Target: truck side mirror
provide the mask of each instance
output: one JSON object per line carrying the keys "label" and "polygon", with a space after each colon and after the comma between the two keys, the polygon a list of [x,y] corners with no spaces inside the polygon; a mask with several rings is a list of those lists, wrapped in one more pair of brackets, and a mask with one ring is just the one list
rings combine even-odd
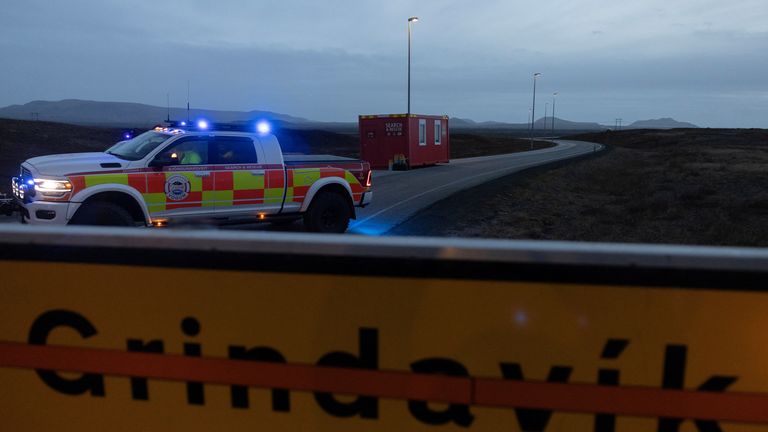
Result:
{"label": "truck side mirror", "polygon": [[180,163],[177,153],[175,151],[169,155],[167,154],[161,154],[156,157],[150,162],[149,167],[157,167],[172,166],[179,165]]}

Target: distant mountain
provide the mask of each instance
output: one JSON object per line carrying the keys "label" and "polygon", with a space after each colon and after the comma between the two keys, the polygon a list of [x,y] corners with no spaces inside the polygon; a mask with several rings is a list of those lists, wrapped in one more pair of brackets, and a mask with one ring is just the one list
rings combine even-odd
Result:
{"label": "distant mountain", "polygon": [[[125,102],[106,102],[72,99],[57,101],[35,101],[22,105],[12,105],[0,109],[0,118],[49,121],[63,123],[120,127],[150,127],[166,119],[168,112],[167,107]],[[357,128],[357,122],[324,123],[284,114],[266,111],[231,111],[200,109],[191,109],[189,115],[191,119],[203,118],[216,122],[250,121],[262,118],[266,118],[284,127],[307,129],[314,128],[352,130]],[[450,119],[451,129],[527,129],[531,126],[527,123],[510,123],[490,121],[479,122],[469,119],[455,117]],[[698,128],[698,126],[668,118],[638,121],[622,129],[641,129]],[[589,122],[574,122],[555,117],[554,130],[575,130],[586,131],[607,129],[607,126]],[[176,120],[186,119],[188,114],[185,108],[171,107],[170,112],[171,119]],[[535,124],[537,130],[550,129],[552,118],[539,118]]]}
{"label": "distant mountain", "polygon": [[[606,127],[597,123],[591,122],[574,122],[555,117],[554,126],[554,130],[580,130],[584,131],[589,130],[604,130]],[[537,129],[552,128],[552,118],[550,117],[545,119],[543,118],[537,120],[535,124]]]}
{"label": "distant mountain", "polygon": [[494,121],[478,122],[470,119],[466,119],[455,117],[450,118],[450,128],[475,128],[473,129],[481,128],[500,128],[504,129],[508,128],[513,129],[524,129],[530,126],[527,124],[521,124],[498,122]]}
{"label": "distant mountain", "polygon": [[623,128],[626,129],[662,129],[685,128],[699,128],[699,126],[686,122],[680,122],[670,118],[662,118],[658,119],[654,119],[637,121]]}
{"label": "distant mountain", "polygon": [[[0,118],[18,119],[27,120],[31,119],[64,123],[87,125],[116,126],[143,126],[148,127],[166,119],[168,112],[167,108],[136,103],[118,102],[105,102],[71,99],[57,101],[35,101],[22,105],[13,105],[0,109]],[[190,119],[204,118],[216,122],[226,122],[245,121],[264,118],[279,122],[299,125],[309,123],[307,119],[266,111],[224,111],[200,109],[191,109],[189,115]],[[171,119],[180,120],[188,118],[186,108],[179,108],[171,107],[170,112]]]}
{"label": "distant mountain", "polygon": [[[454,129],[471,128],[520,129],[529,129],[530,123],[520,123],[488,122],[476,122],[470,119],[456,118],[450,118],[450,127]],[[579,130],[583,131],[596,130],[603,130],[607,127],[597,123],[583,122],[575,122],[566,120],[559,118],[555,118],[555,129],[560,131],[565,130]],[[552,127],[552,118],[548,117],[546,120],[543,118],[538,119],[535,123],[536,130],[549,129]]]}
{"label": "distant mountain", "polygon": [[468,128],[477,127],[477,122],[469,119],[464,119],[456,117],[450,119],[450,128]]}

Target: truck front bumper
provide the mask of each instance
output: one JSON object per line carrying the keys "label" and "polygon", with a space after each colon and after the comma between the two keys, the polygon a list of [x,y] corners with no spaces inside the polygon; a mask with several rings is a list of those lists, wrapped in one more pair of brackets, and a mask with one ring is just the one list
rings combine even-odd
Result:
{"label": "truck front bumper", "polygon": [[72,203],[65,201],[45,201],[32,199],[35,197],[33,184],[28,182],[29,178],[13,177],[11,182],[12,194],[18,208],[21,223],[27,223],[37,225],[66,225],[74,212],[81,203]]}
{"label": "truck front bumper", "polygon": [[17,201],[20,211],[20,218],[22,223],[27,223],[35,225],[65,225],[69,222],[68,215],[71,203],[67,202],[57,202],[35,201],[25,203]]}

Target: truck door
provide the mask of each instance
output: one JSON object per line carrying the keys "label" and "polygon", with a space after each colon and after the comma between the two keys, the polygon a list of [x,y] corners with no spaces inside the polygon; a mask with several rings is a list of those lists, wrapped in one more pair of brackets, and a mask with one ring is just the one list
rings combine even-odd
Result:
{"label": "truck door", "polygon": [[179,163],[155,167],[147,176],[147,192],[144,196],[151,217],[182,216],[191,216],[212,214],[214,202],[213,197],[210,193],[213,189],[213,178],[210,163],[208,137],[190,137],[177,140],[155,156],[154,161],[164,161],[173,160]]}
{"label": "truck door", "polygon": [[275,213],[280,210],[265,202],[265,194],[268,166],[261,161],[259,155],[260,148],[252,138],[239,136],[217,136],[212,140],[214,159],[214,186],[216,197],[216,216],[248,214],[256,215],[260,213],[268,214]]}

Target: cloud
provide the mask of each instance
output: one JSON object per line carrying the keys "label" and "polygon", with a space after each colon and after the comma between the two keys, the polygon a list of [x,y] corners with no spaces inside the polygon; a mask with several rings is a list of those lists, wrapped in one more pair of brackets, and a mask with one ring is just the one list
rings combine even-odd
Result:
{"label": "cloud", "polygon": [[479,3],[425,1],[378,4],[348,1],[333,4],[303,1],[229,1],[225,6],[210,1],[122,2],[11,0],[0,17],[0,54],[3,58],[0,105],[43,99],[78,98],[133,101],[163,105],[169,91],[176,106],[184,105],[187,79],[192,82],[192,105],[223,109],[266,109],[322,120],[354,120],[359,113],[394,112],[405,110],[406,56],[405,16],[413,14],[423,18],[413,29],[413,104],[416,111],[442,113],[481,120],[524,121],[530,101],[532,72],[544,72],[538,88],[542,95],[562,91],[563,116],[579,120],[671,116],[697,123],[766,126],[765,99],[749,97],[766,91],[768,32],[768,15],[761,1],[735,0],[725,7],[712,0],[621,2],[603,0],[553,1],[526,8],[504,0],[491,0]]}

